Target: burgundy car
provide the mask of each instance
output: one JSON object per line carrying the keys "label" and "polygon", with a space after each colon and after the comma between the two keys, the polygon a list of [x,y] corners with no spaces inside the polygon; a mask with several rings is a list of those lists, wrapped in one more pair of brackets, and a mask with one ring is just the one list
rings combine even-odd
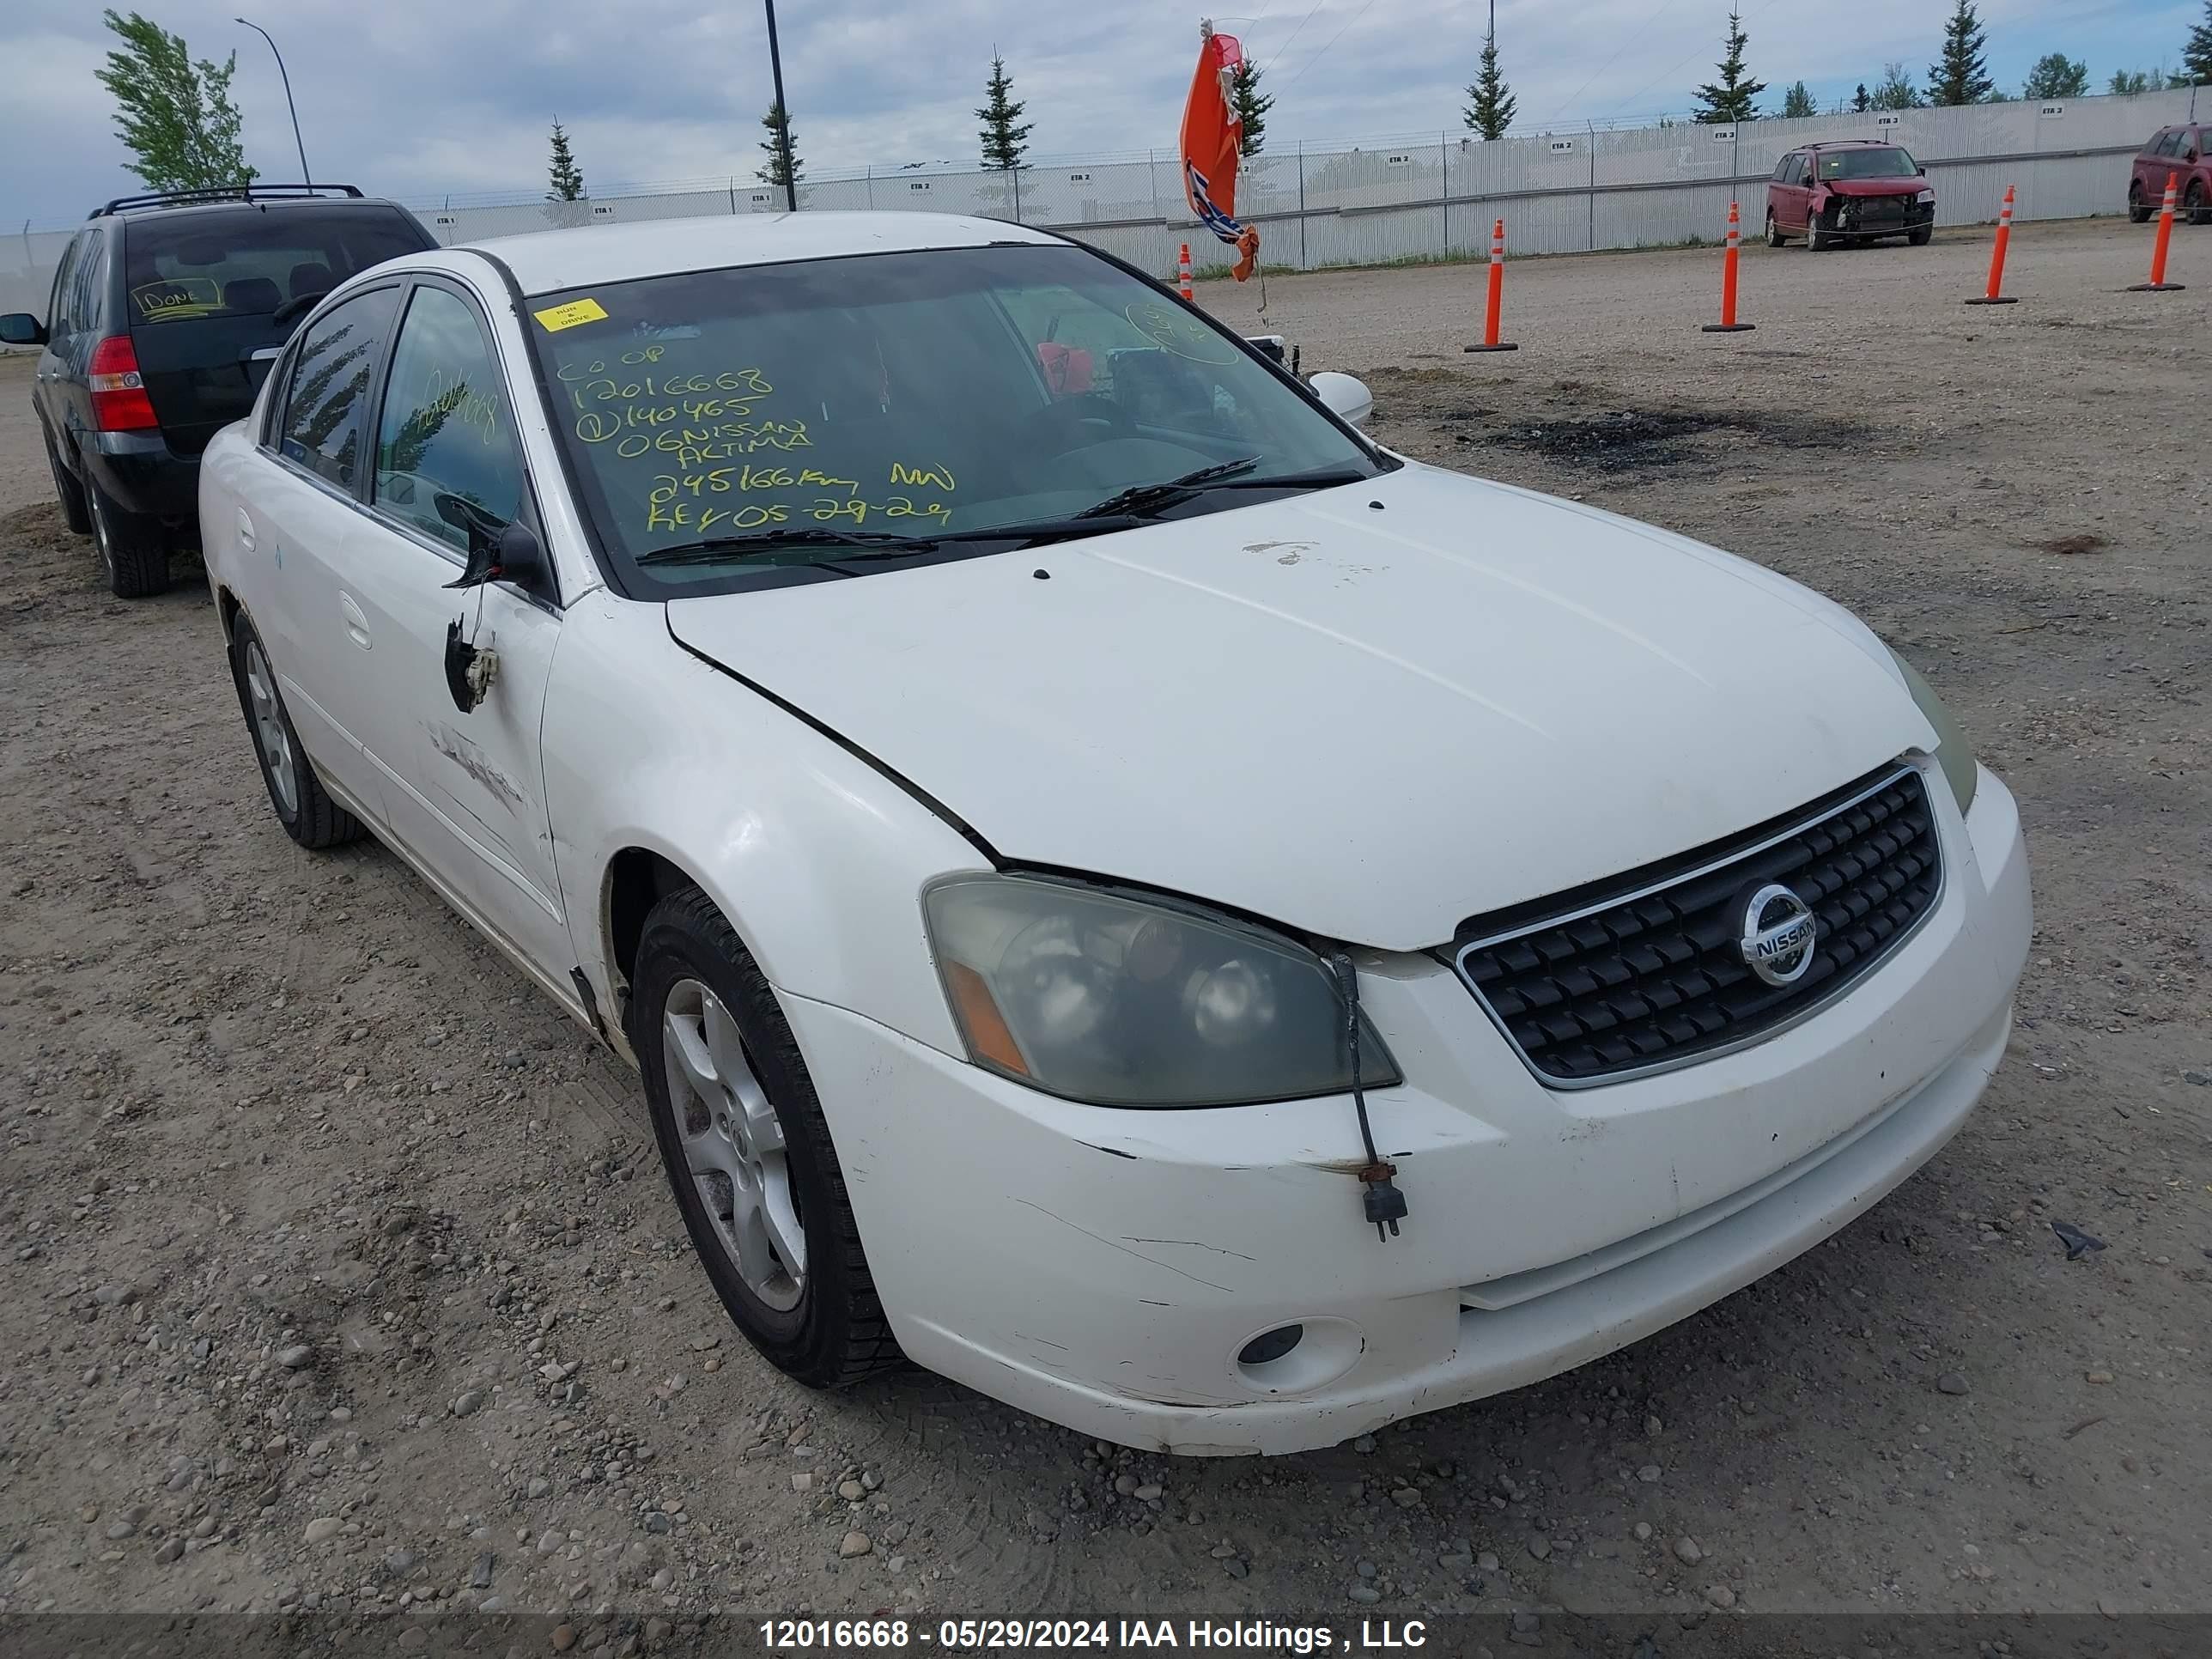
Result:
{"label": "burgundy car", "polygon": [[2180,125],[2161,129],[2135,159],[2128,197],[2130,218],[2137,224],[2146,221],[2161,206],[2166,180],[2170,175],[2178,184],[2179,204],[2191,223],[2212,223],[2212,125]]}
{"label": "burgundy car", "polygon": [[1768,246],[1779,248],[1791,237],[1802,237],[1814,252],[1844,242],[1904,235],[1914,246],[1928,244],[1934,227],[1936,198],[1921,166],[1900,146],[1876,140],[1843,140],[1808,144],[1781,157],[1770,182],[1765,226]]}

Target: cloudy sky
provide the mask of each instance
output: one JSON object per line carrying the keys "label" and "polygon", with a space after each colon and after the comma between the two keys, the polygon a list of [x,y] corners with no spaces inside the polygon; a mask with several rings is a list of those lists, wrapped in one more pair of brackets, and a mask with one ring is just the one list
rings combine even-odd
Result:
{"label": "cloudy sky", "polygon": [[[409,199],[491,199],[543,190],[548,121],[565,123],[592,187],[750,174],[771,88],[763,25],[753,0],[245,0],[285,52],[311,166],[320,175]],[[1170,148],[1195,52],[1197,9],[1166,0],[1090,4],[1015,0],[785,0],[778,21],[799,148],[810,170],[975,157],[975,104],[994,45],[1017,79],[1037,158]],[[1226,0],[1253,15],[1218,24],[1243,39],[1278,99],[1270,143],[1405,136],[1455,125],[1486,26],[1482,0]],[[1726,0],[1498,0],[1500,52],[1526,128],[1687,109],[1717,55]],[[109,43],[95,0],[9,0],[0,6],[0,226],[61,226],[81,219],[89,204],[133,188],[95,72]],[[1753,72],[1771,83],[1765,104],[1802,76],[1826,105],[1899,58],[1922,79],[1939,46],[1942,0],[1742,0]],[[2033,59],[2053,50],[2087,59],[2096,89],[2114,69],[2173,64],[2206,0],[1981,0],[1993,73],[2014,92]],[[240,0],[138,0],[155,20],[217,61],[234,50],[248,159],[272,180],[297,175],[282,88],[267,46],[232,19]]]}

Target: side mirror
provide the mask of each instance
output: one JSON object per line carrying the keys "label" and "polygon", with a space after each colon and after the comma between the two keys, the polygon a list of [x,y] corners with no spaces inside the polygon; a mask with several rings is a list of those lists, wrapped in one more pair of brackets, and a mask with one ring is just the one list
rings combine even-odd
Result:
{"label": "side mirror", "polygon": [[441,519],[467,534],[470,553],[461,576],[445,586],[453,589],[474,587],[489,581],[505,580],[529,588],[536,583],[544,567],[544,551],[533,532],[519,521],[503,522],[463,497],[440,491],[433,504]]}
{"label": "side mirror", "polygon": [[21,346],[40,345],[46,343],[48,337],[45,327],[30,313],[0,313],[0,343]]}
{"label": "side mirror", "polygon": [[1924,177],[1927,170],[1924,164],[1917,166],[1916,170],[1917,174]]}
{"label": "side mirror", "polygon": [[1353,375],[1324,370],[1311,376],[1310,383],[1315,393],[1327,407],[1351,425],[1361,426],[1371,416],[1374,406],[1372,394],[1364,382]]}

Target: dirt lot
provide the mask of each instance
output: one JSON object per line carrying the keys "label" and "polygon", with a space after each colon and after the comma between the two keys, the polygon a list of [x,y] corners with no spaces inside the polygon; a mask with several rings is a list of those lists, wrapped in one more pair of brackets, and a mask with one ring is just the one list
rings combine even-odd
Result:
{"label": "dirt lot", "polygon": [[[1267,1464],[1180,1462],[1108,1450],[919,1373],[829,1399],[806,1395],[757,1362],[725,1322],[684,1241],[628,1079],[374,845],[330,858],[298,853],[269,812],[224,670],[204,583],[128,606],[106,597],[89,544],[63,531],[27,413],[28,362],[0,362],[0,1611],[496,1606],[562,1613],[591,1650],[650,1619],[819,1610],[1413,1617],[1451,1608],[1821,1611],[2212,1612],[2212,767],[2205,348],[2212,331],[2212,232],[2177,232],[2173,295],[2120,294],[2148,263],[2148,230],[2102,223],[2021,229],[2003,309],[1975,310],[1987,235],[1838,254],[1746,252],[1743,335],[1710,336],[1720,258],[1691,252],[1516,263],[1508,274],[1508,356],[1469,358],[1479,267],[1273,278],[1269,320],[1324,366],[1369,376],[1382,439],[1415,455],[1607,505],[1736,550],[1840,598],[1922,665],[2023,803],[2040,914],[2011,1055],[1972,1124],[1929,1170],[1832,1243],[1660,1338],[1547,1384],[1326,1452]],[[2053,1219],[2106,1239],[2104,1253],[2066,1261]],[[1255,323],[1249,289],[1201,294],[1237,325]]]}

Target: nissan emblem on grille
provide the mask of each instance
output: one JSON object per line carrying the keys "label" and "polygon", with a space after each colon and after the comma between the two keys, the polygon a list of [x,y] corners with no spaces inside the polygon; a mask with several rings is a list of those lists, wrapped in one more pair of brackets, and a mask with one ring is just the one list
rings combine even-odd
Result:
{"label": "nissan emblem on grille", "polygon": [[1744,907],[1739,946],[1743,960],[1764,982],[1778,987],[1795,983],[1810,969],[1817,951],[1818,921],[1808,907],[1789,886],[1772,882],[1754,890]]}

